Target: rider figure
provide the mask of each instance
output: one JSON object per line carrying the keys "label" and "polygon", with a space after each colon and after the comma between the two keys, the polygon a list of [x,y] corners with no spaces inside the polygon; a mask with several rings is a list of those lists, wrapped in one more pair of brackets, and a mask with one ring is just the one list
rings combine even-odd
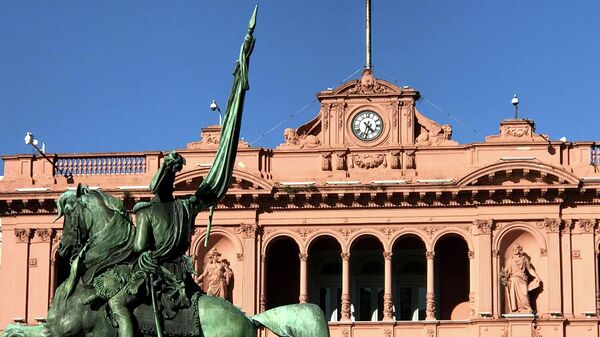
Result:
{"label": "rider figure", "polygon": [[203,205],[199,198],[193,196],[189,198],[175,199],[173,195],[175,174],[180,171],[185,163],[185,159],[173,151],[166,156],[160,169],[153,177],[150,187],[155,197],[149,202],[141,202],[135,205],[134,210],[136,217],[136,230],[134,242],[134,251],[140,254],[133,272],[127,285],[116,294],[109,299],[108,303],[118,327],[120,337],[134,337],[134,332],[131,313],[127,306],[136,299],[144,279],[152,284],[151,290],[158,286],[155,292],[160,293],[163,317],[173,317],[177,309],[189,307],[191,294],[200,290],[191,275],[195,273],[191,260],[186,254],[191,242],[191,237],[195,218]]}

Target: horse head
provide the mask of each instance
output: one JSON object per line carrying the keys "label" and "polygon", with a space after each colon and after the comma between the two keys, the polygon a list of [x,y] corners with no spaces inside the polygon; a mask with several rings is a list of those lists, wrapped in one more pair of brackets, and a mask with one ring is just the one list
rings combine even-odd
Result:
{"label": "horse head", "polygon": [[[95,190],[91,190],[86,186],[79,184],[75,191],[67,191],[60,196],[57,202],[58,215],[55,221],[64,216],[63,234],[58,248],[58,252],[61,257],[71,257],[79,253],[86,243],[94,233],[102,229],[110,220],[115,212],[126,213],[125,209],[119,201],[112,201],[114,198]],[[111,208],[110,204],[117,205]]]}

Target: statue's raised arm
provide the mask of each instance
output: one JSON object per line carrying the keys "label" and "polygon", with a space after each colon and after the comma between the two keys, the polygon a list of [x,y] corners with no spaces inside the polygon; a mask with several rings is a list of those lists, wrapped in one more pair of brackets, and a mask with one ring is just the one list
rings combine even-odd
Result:
{"label": "statue's raised arm", "polygon": [[220,138],[220,143],[212,166],[209,172],[198,188],[195,195],[198,200],[203,206],[216,204],[218,200],[224,196],[229,186],[232,174],[237,152],[245,94],[249,88],[248,83],[248,75],[249,59],[254,47],[255,40],[253,36],[256,20],[257,7],[255,8],[249,23],[248,30],[241,48],[234,73],[234,80],[228,100]]}

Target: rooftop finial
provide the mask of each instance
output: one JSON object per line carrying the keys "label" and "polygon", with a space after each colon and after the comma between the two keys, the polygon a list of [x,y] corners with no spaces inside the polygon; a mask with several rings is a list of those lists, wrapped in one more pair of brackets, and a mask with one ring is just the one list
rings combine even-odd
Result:
{"label": "rooftop finial", "polygon": [[371,2],[370,0],[366,0],[366,61],[365,68],[367,69],[371,69],[372,67],[371,56]]}

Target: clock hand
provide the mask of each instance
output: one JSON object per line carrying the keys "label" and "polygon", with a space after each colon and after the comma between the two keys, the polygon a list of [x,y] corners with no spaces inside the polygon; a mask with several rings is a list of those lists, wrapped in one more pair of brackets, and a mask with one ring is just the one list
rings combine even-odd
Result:
{"label": "clock hand", "polygon": [[370,122],[366,122],[365,124],[366,128],[372,132],[374,132],[374,130],[371,126],[371,123]]}

